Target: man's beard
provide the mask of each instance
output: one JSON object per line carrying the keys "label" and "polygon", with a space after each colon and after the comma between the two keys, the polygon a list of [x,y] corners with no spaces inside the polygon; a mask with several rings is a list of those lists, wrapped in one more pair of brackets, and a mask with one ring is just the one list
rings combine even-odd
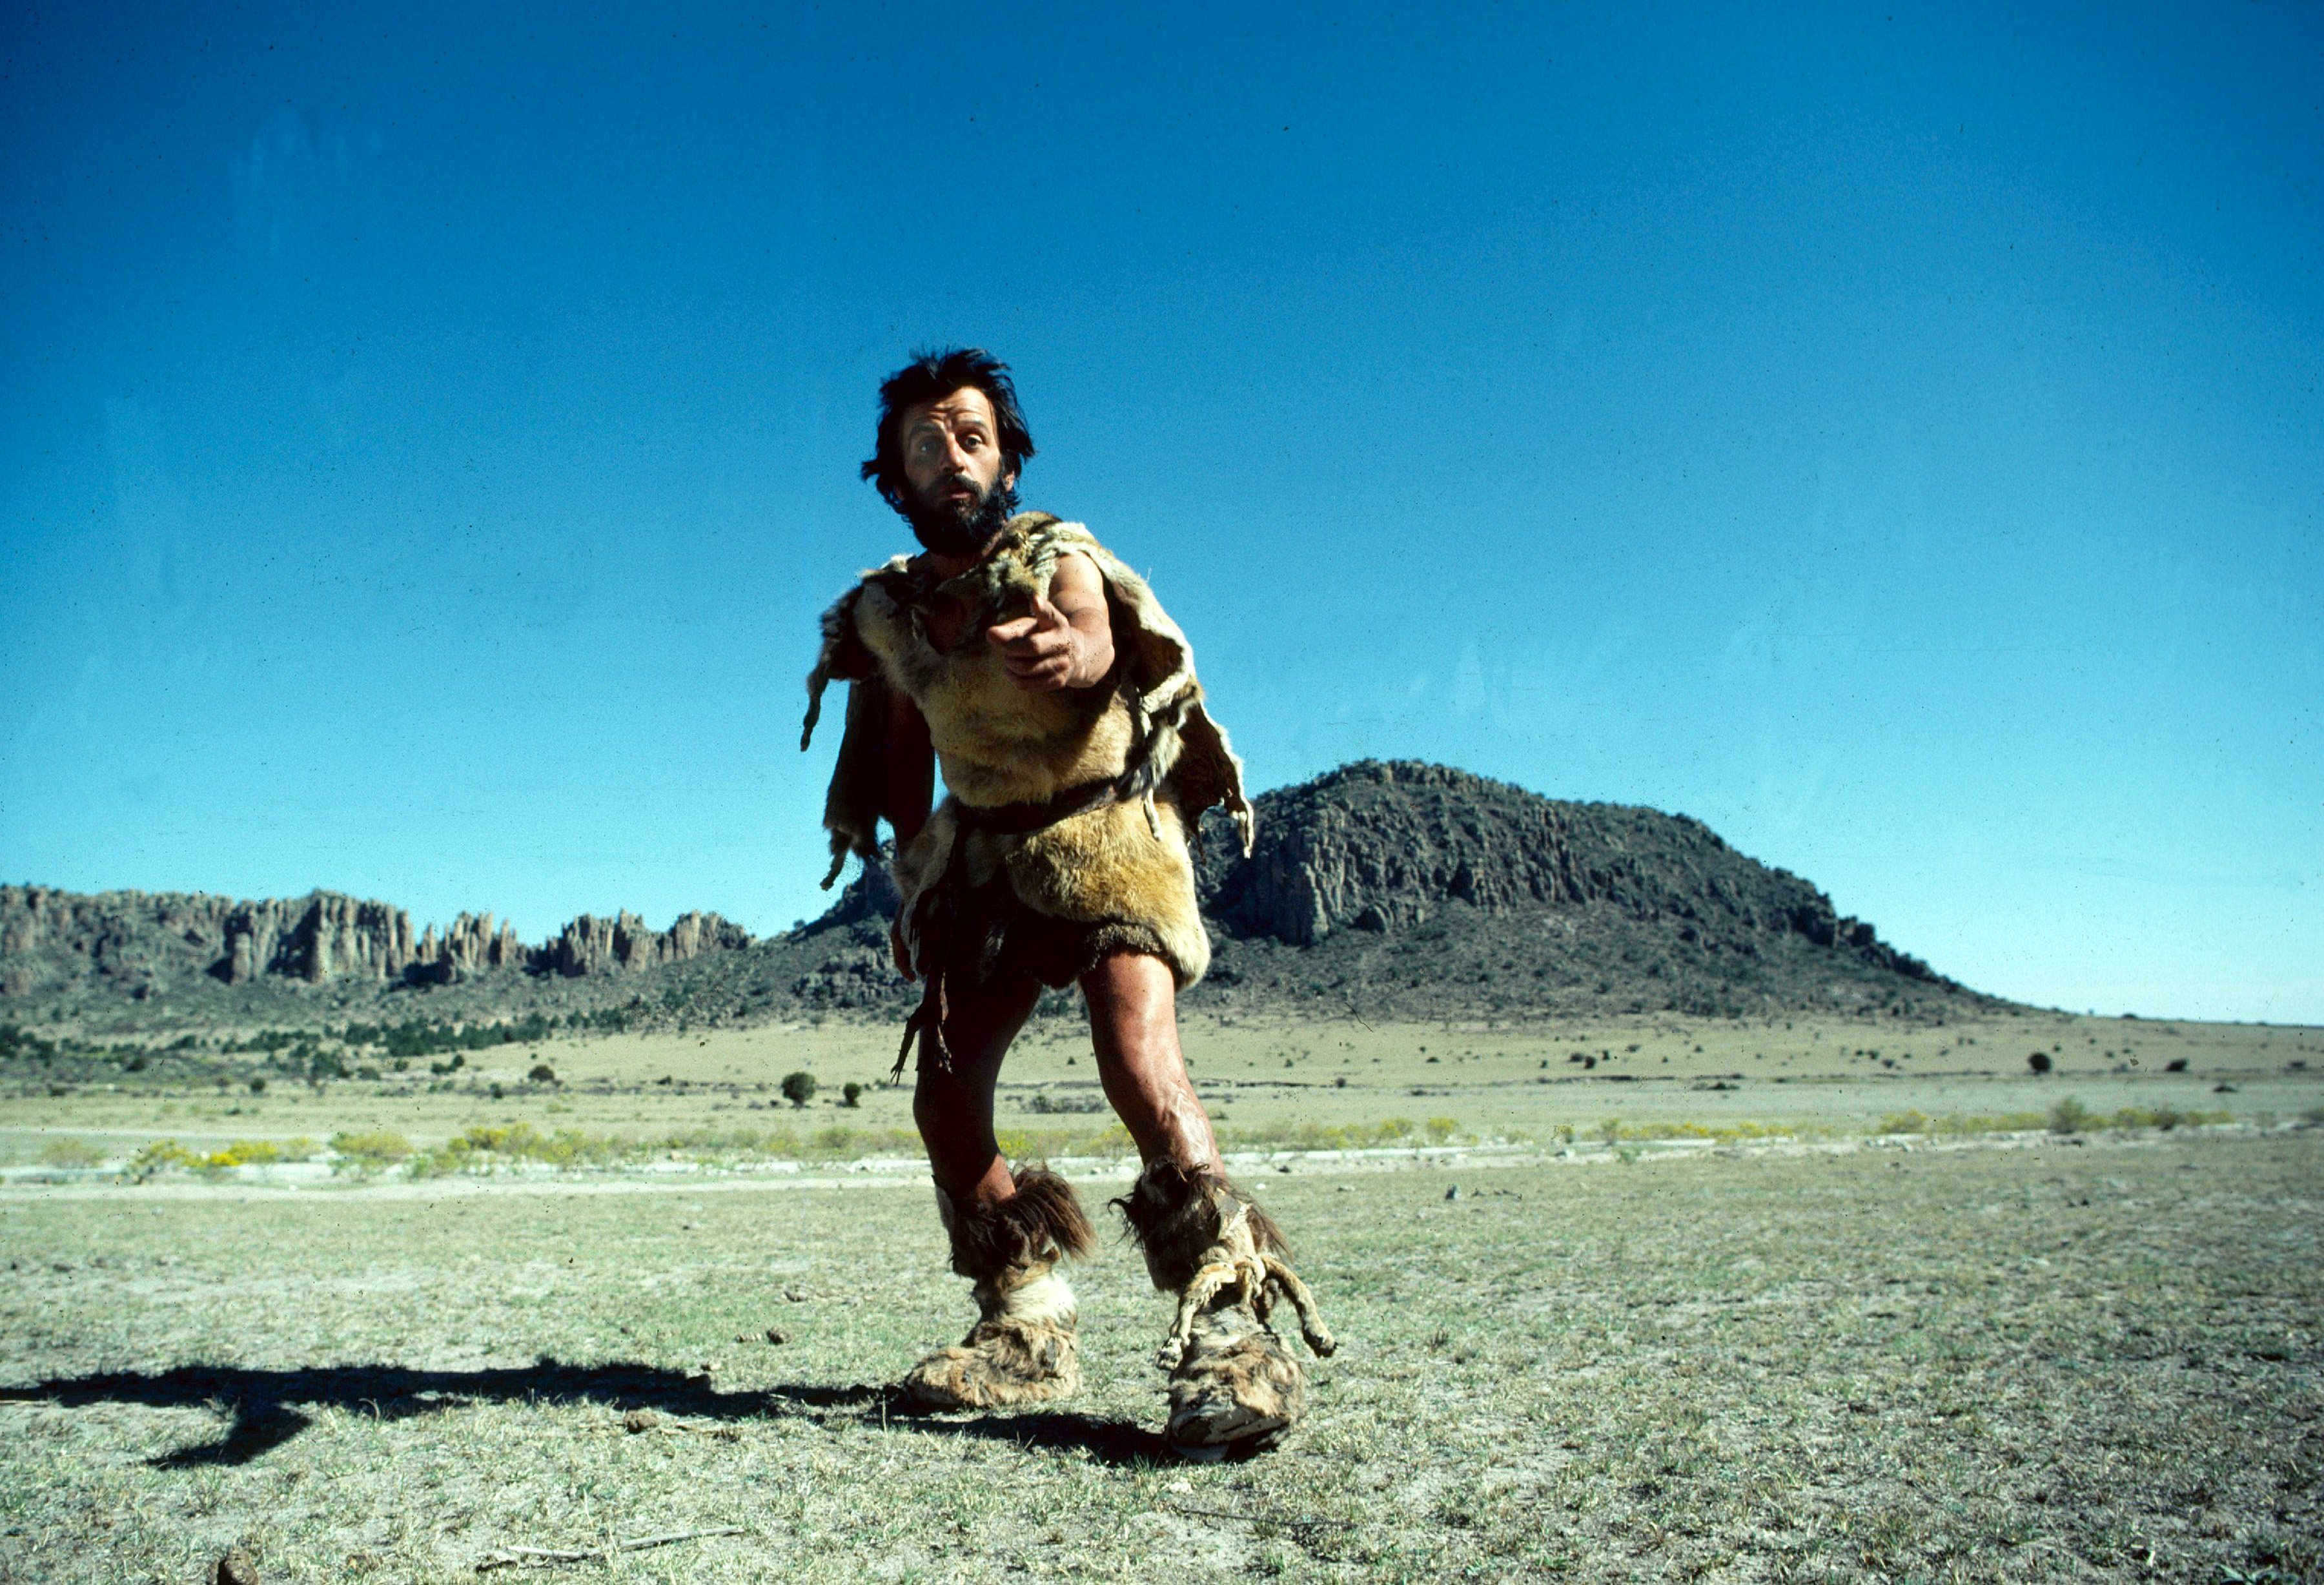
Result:
{"label": "man's beard", "polygon": [[[911,492],[898,510],[908,520],[920,543],[932,553],[963,558],[974,557],[1004,526],[1018,507],[1018,497],[1012,486],[997,484],[991,491],[962,502],[937,494],[931,498]],[[951,490],[960,483],[956,478],[937,482],[936,491]]]}

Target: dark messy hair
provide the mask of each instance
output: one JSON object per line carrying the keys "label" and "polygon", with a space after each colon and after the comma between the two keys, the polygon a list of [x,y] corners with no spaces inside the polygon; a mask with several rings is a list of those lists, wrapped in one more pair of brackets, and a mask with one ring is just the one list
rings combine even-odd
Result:
{"label": "dark messy hair", "polygon": [[950,347],[923,352],[881,383],[875,456],[861,465],[861,477],[872,482],[890,505],[903,511],[908,491],[899,433],[901,415],[909,408],[933,402],[969,386],[982,391],[993,408],[1005,475],[1018,475],[1035,451],[1006,365],[982,349]]}

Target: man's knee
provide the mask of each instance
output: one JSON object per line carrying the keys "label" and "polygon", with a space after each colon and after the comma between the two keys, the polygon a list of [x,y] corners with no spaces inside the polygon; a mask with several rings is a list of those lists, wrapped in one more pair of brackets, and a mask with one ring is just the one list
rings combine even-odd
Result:
{"label": "man's knee", "polygon": [[1175,999],[1176,979],[1168,963],[1154,953],[1124,949],[1108,953],[1080,978],[1085,992],[1148,999],[1158,994],[1166,999]]}

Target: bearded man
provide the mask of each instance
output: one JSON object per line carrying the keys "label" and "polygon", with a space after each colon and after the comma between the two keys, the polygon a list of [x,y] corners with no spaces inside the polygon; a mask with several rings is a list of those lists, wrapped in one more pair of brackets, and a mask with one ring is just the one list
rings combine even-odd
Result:
{"label": "bearded man", "polygon": [[[1055,1266],[1093,1249],[1093,1230],[1069,1184],[1039,1165],[1010,1169],[993,1133],[994,1090],[1005,1054],[1046,986],[1081,988],[1101,1082],[1145,1164],[1121,1208],[1157,1286],[1179,1300],[1160,1363],[1169,1371],[1167,1440],[1191,1458],[1271,1445],[1304,1412],[1303,1370],[1268,1322],[1286,1299],[1319,1356],[1333,1348],[1272,1221],[1223,1175],[1211,1124],[1185,1070],[1174,996],[1200,979],[1210,960],[1187,845],[1204,809],[1222,806],[1249,852],[1252,821],[1237,759],[1205,709],[1186,640],[1144,584],[1081,526],[1017,508],[1016,482],[1035,450],[1005,365],[978,349],[921,355],[882,384],[875,454],[861,471],[908,522],[924,550],[869,573],[825,613],[802,746],[812,733],[829,680],[850,682],[845,733],[825,806],[835,880],[848,854],[881,862],[879,822],[890,825],[900,908],[890,935],[899,969],[925,986],[903,1043],[918,1048],[915,1106],[956,1273],[972,1280],[981,1317],[960,1345],[937,1350],[908,1372],[905,1390],[929,1408],[979,1408],[1053,1400],[1078,1388],[1074,1298]],[[940,765],[947,796],[931,810],[934,766]]]}

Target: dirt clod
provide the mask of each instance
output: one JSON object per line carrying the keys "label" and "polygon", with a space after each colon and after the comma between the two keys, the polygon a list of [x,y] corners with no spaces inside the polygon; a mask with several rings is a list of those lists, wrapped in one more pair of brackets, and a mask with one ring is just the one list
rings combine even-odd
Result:
{"label": "dirt clod", "polygon": [[209,1575],[210,1585],[260,1585],[261,1576],[254,1561],[244,1547],[237,1545],[228,1549],[212,1566]]}

